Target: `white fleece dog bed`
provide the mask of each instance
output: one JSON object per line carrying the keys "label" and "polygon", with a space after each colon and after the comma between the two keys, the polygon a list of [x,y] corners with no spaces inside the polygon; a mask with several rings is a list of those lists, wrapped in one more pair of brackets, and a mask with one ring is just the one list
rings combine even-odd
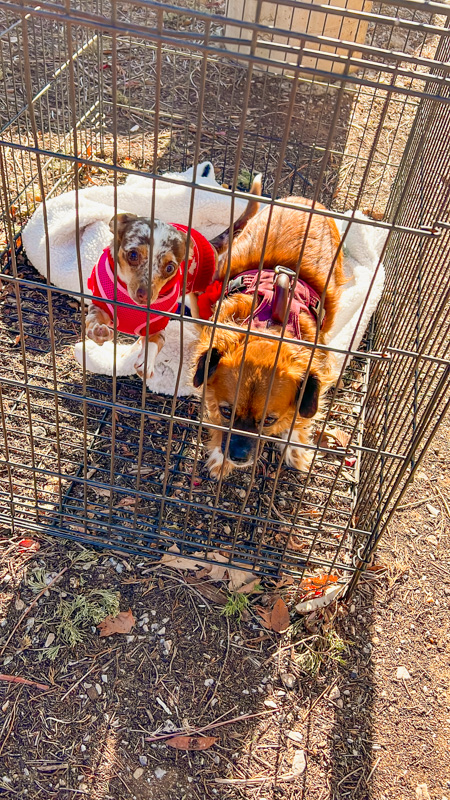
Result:
{"label": "white fleece dog bed", "polygon": [[[352,351],[357,349],[370,319],[380,299],[384,283],[384,270],[382,264],[376,269],[386,236],[386,230],[358,223],[364,216],[357,211],[344,242],[344,267],[349,280],[343,290],[341,304],[328,340],[330,346],[344,350],[348,349],[353,338]],[[52,283],[69,291],[80,291],[76,247],[75,191],[48,200],[47,209],[50,249],[50,275]],[[114,195],[112,187],[90,187],[79,192],[79,218],[81,261],[84,285],[101,252],[112,241],[108,225],[114,210]],[[166,329],[166,343],[156,359],[154,375],[146,384],[151,392],[174,395],[180,360],[180,322],[172,319]],[[195,194],[192,226],[211,239],[230,224],[230,197],[197,190]],[[157,181],[155,192],[155,216],[167,222],[188,224],[191,188]],[[153,181],[141,176],[129,176],[126,183],[117,190],[118,210],[143,215],[150,215]],[[75,357],[81,365],[85,361],[87,370],[98,374],[113,375],[114,344],[109,342],[100,347],[89,340],[75,345]],[[23,241],[28,257],[38,271],[46,277],[45,235],[41,205],[23,231]],[[186,319],[183,324],[183,360],[178,391],[178,396],[186,396],[192,393],[189,371],[198,328]],[[116,376],[133,375],[137,351],[134,346],[119,344],[116,349]],[[197,169],[197,182],[206,185],[216,185],[212,163],[204,162]],[[245,201],[236,199],[234,219],[244,210]],[[192,180],[192,168],[183,173],[170,175],[175,178]],[[337,223],[342,236],[349,223],[343,220]],[[346,356],[342,354],[337,356],[341,366]],[[373,285],[366,303],[371,281],[374,277]]]}
{"label": "white fleece dog bed", "polygon": [[[76,191],[71,191],[47,200],[46,204],[50,259],[50,282],[70,292],[83,292],[90,294],[86,284],[93,267],[103,250],[112,240],[109,223],[114,213],[114,186],[92,186],[78,191],[78,218],[81,264],[84,286],[80,288],[76,243],[77,230]],[[195,190],[192,226],[211,240],[230,225],[230,196],[199,190]],[[191,196],[191,187],[156,181],[154,216],[163,221],[188,225]],[[125,184],[117,186],[117,213],[126,212],[142,216],[151,216],[153,189],[153,180],[139,175],[129,175]],[[23,231],[23,243],[29,260],[40,274],[47,278],[46,241],[42,203],[33,215]],[[210,161],[198,165],[196,183],[208,186],[221,187],[214,178],[214,168]],[[193,167],[182,173],[166,173],[165,177],[175,180],[193,181]],[[245,210],[246,201],[235,198],[234,220]]]}

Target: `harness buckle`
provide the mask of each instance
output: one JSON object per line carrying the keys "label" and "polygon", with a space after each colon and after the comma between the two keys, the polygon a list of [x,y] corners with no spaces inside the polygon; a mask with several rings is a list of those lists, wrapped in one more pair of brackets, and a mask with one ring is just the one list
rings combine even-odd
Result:
{"label": "harness buckle", "polygon": [[290,279],[292,281],[293,279],[297,280],[297,276],[295,271],[282,265],[277,265],[274,270],[274,283],[276,282],[276,278],[278,275],[283,274],[287,275]]}

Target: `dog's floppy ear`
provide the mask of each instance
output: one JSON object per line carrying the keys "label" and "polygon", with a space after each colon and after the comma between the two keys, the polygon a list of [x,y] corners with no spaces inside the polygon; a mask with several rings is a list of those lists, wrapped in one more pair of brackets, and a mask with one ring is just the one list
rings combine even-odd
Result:
{"label": "dog's floppy ear", "polygon": [[[317,413],[319,404],[320,390],[321,386],[320,381],[316,375],[310,373],[307,380],[302,399],[300,404],[299,413],[303,418],[312,418]],[[297,391],[296,401],[298,401],[302,388],[302,382],[301,382]]]}
{"label": "dog's floppy ear", "polygon": [[[194,387],[198,388],[205,382],[205,371],[208,353],[208,351],[204,351],[200,356],[197,362],[197,365],[193,380]],[[208,369],[207,380],[213,376],[223,355],[214,346],[211,351],[210,359]]]}
{"label": "dog's floppy ear", "polygon": [[114,235],[115,231],[115,220],[117,220],[117,234],[120,243],[125,229],[130,222],[137,219],[137,215],[128,213],[122,213],[117,215],[110,220],[109,225],[110,230]]}

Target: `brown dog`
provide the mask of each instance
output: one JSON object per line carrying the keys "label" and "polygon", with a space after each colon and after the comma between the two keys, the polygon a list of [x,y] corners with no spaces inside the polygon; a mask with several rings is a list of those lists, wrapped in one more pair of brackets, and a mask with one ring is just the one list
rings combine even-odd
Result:
{"label": "brown dog", "polygon": [[[294,427],[285,455],[286,464],[305,471],[311,462],[312,452],[294,445],[310,443],[311,418],[318,412],[321,397],[334,380],[333,363],[330,354],[322,350],[315,350],[305,387],[304,379],[311,357],[311,349],[295,343],[283,342],[276,360],[279,343],[251,334],[244,357],[245,331],[217,330],[212,337],[210,328],[203,327],[196,352],[194,386],[199,387],[206,381],[206,419],[217,425],[228,426],[235,403],[233,428],[239,431],[230,435],[228,455],[223,471],[225,476],[236,466],[244,467],[252,463],[255,457],[257,439],[245,434],[260,432],[286,440],[293,421]],[[343,285],[345,281],[339,233],[332,218],[313,214],[308,230],[309,212],[274,206],[266,242],[263,268],[266,285],[278,264],[295,272],[302,252],[299,277],[307,286],[296,284],[304,297],[312,297],[311,307],[301,301],[296,307],[295,320],[286,327],[285,336],[314,342],[320,320],[317,316],[317,300],[324,293],[323,320],[318,337],[318,343],[325,343],[327,333],[332,325]],[[231,253],[227,252],[229,230],[212,242],[219,251],[219,277],[223,279],[229,259],[231,259],[229,293],[222,304],[218,318],[220,322],[247,328],[253,299],[251,290],[255,283],[255,276],[246,276],[247,289],[238,283],[247,270],[258,270],[266,236],[270,211],[268,207],[250,219],[232,244]],[[214,429],[210,437],[208,467],[212,476],[218,477],[222,469],[227,434]],[[271,317],[266,324],[272,334],[280,334],[282,325]],[[310,200],[290,196],[287,202],[311,206]],[[262,328],[261,320],[253,316],[252,327]],[[238,390],[238,378],[243,360],[241,382]],[[262,418],[267,399],[267,408]]]}

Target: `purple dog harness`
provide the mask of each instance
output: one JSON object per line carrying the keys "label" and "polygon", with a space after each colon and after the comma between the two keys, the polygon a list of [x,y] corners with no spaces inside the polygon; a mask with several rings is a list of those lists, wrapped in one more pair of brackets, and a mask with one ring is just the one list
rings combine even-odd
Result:
{"label": "purple dog harness", "polygon": [[[286,309],[292,287],[290,283],[295,278],[295,274],[292,270],[278,265],[274,270],[262,270],[258,284],[259,270],[249,270],[238,275],[227,284],[226,296],[237,292],[251,295],[255,294],[257,288],[259,303],[252,315],[252,327],[259,329],[266,329],[276,325],[283,324]],[[302,312],[306,312],[311,316],[315,323],[322,327],[325,312],[320,312],[320,295],[302,279],[296,281],[285,332],[298,339],[302,339],[298,315]],[[281,315],[274,310],[280,308],[278,300],[282,294],[281,306],[285,309]],[[248,323],[249,318],[243,322]]]}

